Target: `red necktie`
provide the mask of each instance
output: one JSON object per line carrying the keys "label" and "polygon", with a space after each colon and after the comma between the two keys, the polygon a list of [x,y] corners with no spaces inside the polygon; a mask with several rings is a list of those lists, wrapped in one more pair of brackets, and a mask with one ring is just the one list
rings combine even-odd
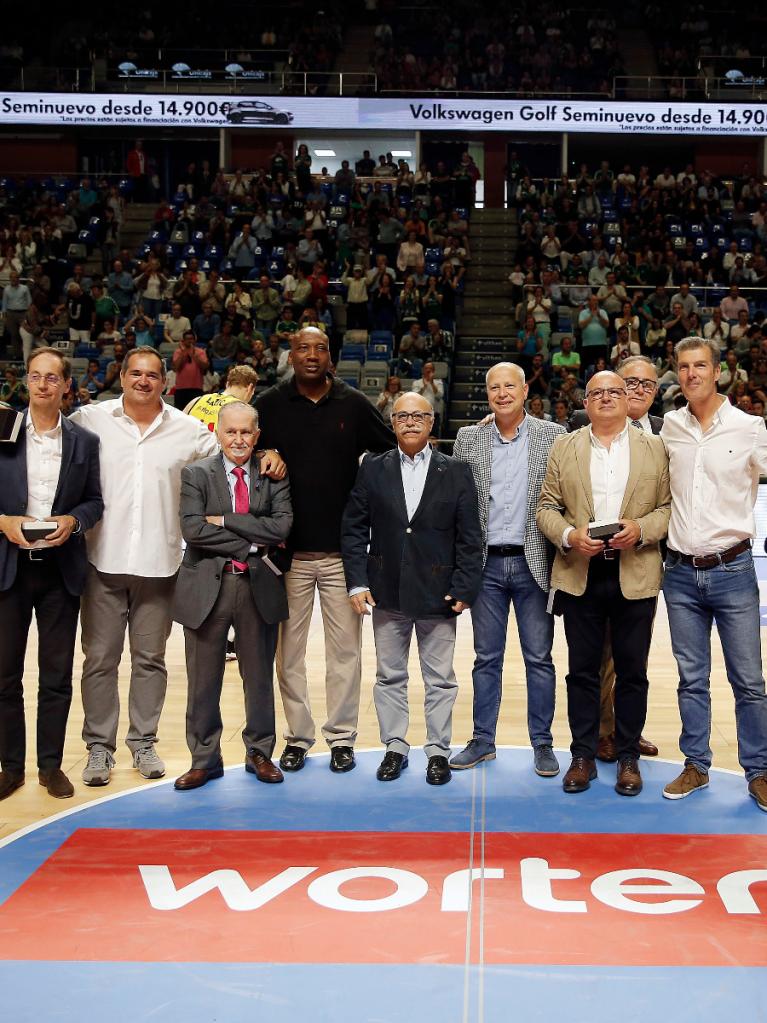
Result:
{"label": "red necktie", "polygon": [[[234,501],[235,505],[234,510],[236,514],[247,514],[249,510],[249,495],[248,488],[244,479],[245,471],[242,467],[238,466],[231,471],[236,478],[236,482],[234,488]],[[234,567],[242,571],[246,571],[248,567],[246,563],[232,559],[232,563]]]}

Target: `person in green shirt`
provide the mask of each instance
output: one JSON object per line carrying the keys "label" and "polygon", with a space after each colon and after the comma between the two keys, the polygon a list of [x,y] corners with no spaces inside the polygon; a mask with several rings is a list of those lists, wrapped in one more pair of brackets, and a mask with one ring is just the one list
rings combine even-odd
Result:
{"label": "person in green shirt", "polygon": [[294,311],[291,303],[286,303],[283,307],[281,317],[278,321],[274,331],[280,339],[281,344],[290,344],[290,337],[299,330],[299,324],[294,318]]}
{"label": "person in green shirt", "polygon": [[96,320],[94,334],[97,336],[103,329],[105,321],[111,321],[118,324],[120,317],[120,309],[112,297],[105,292],[102,284],[98,282],[94,282],[91,287],[91,296],[94,303]]}
{"label": "person in green shirt", "polygon": [[560,350],[554,353],[551,360],[552,368],[555,376],[562,377],[568,372],[572,372],[579,373],[581,362],[580,355],[573,348],[573,342],[571,337],[566,336],[561,339],[561,346]]}

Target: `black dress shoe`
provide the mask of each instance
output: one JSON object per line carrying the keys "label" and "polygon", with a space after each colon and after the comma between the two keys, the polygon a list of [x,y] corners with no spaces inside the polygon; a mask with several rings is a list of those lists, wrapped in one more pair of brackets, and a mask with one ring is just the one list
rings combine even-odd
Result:
{"label": "black dress shoe", "polygon": [[426,777],[427,783],[434,785],[442,785],[448,783],[451,778],[451,771],[446,756],[436,755],[429,758],[428,764],[426,770]]}
{"label": "black dress shoe", "polygon": [[23,785],[25,781],[24,773],[17,774],[6,771],[0,771],[0,800],[7,798],[15,791]]}
{"label": "black dress shoe", "polygon": [[300,747],[292,745],[286,745],[280,758],[279,765],[284,771],[293,772],[299,771],[304,767],[307,751]]}
{"label": "black dress shoe", "polygon": [[390,751],[386,753],[380,766],[377,771],[376,776],[379,781],[389,781],[396,780],[404,769],[408,767],[408,758],[402,754]]}
{"label": "black dress shoe", "polygon": [[174,786],[176,790],[182,791],[194,789],[201,787],[211,780],[221,778],[224,773],[223,764],[221,763],[214,767],[209,769],[191,769],[175,780]]}
{"label": "black dress shoe", "polygon": [[342,773],[350,771],[354,769],[356,764],[353,748],[349,746],[336,746],[331,749],[330,764],[330,770],[337,773]]}

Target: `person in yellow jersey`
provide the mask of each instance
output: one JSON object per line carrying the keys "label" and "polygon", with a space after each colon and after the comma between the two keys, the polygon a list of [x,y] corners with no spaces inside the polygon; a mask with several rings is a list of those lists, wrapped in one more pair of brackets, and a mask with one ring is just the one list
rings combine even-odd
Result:
{"label": "person in yellow jersey", "polygon": [[203,422],[211,432],[215,432],[218,418],[221,409],[227,404],[237,401],[250,404],[258,383],[258,373],[248,365],[240,365],[231,367],[228,374],[225,389],[219,393],[206,394],[192,400],[183,411]]}

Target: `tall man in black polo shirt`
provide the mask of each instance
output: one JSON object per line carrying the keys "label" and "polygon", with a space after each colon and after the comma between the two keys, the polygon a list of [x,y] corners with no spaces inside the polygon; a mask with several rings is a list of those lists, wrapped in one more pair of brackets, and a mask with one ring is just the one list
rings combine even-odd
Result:
{"label": "tall man in black polo shirt", "polygon": [[317,328],[307,327],[292,336],[290,358],[295,377],[266,391],[256,402],[262,428],[261,443],[279,450],[289,468],[294,525],[288,541],[294,559],[286,579],[290,618],[281,624],[276,667],[287,723],[285,748],[279,762],[284,771],[299,771],[304,765],[306,753],[315,741],[315,727],[309,701],[305,657],[315,593],[318,589],[325,633],[327,719],[321,731],[331,749],[330,770],[347,772],[355,766],[353,748],[357,732],[361,671],[361,619],[350,607],[340,550],[341,519],[347,499],[355,481],[360,456],[366,451],[383,452],[395,446],[394,434],[368,400],[360,393],[329,374],[330,354],[327,337]]}

